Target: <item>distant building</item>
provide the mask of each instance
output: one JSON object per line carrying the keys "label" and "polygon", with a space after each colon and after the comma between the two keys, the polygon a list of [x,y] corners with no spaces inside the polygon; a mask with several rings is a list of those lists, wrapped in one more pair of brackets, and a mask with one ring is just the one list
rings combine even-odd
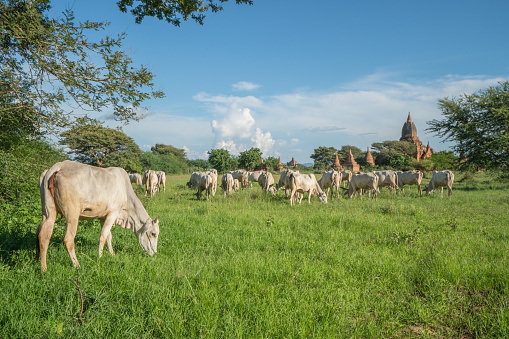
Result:
{"label": "distant building", "polygon": [[367,147],[367,152],[365,157],[365,161],[368,165],[373,166],[375,166],[374,160],[370,152],[369,147]]}
{"label": "distant building", "polygon": [[336,150],[334,165],[333,163],[332,168],[336,171],[341,171],[343,168],[340,163],[339,160],[338,156],[338,152]]}
{"label": "distant building", "polygon": [[291,161],[287,163],[288,166],[293,167],[297,167],[298,164],[295,160],[293,156]]}
{"label": "distant building", "polygon": [[418,161],[431,157],[432,154],[437,153],[430,146],[428,141],[427,147],[423,144],[417,136],[417,130],[415,125],[412,120],[409,112],[407,120],[404,124],[402,130],[400,141],[407,141],[413,143],[417,149],[415,155],[414,153],[414,158]]}
{"label": "distant building", "polygon": [[355,173],[356,172],[360,171],[360,165],[356,162],[350,148],[349,154],[347,160],[343,163],[343,167]]}
{"label": "distant building", "polygon": [[283,165],[281,161],[280,156],[279,158],[278,169],[275,170],[279,171],[283,171],[284,169]]}

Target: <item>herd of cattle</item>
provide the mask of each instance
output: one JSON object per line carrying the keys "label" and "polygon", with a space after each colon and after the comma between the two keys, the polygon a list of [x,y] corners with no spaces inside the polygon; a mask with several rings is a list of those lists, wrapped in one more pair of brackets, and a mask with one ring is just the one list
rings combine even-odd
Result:
{"label": "herd of cattle", "polygon": [[[42,218],[36,233],[37,244],[36,251],[41,260],[41,271],[46,272],[46,256],[55,221],[59,214],[66,219],[67,228],[64,240],[68,253],[75,267],[80,267],[76,256],[74,242],[79,220],[88,219],[100,219],[102,227],[99,240],[99,258],[106,243],[109,251],[113,255],[111,227],[117,224],[132,230],[144,251],[150,255],[156,254],[159,231],[159,218],[151,219],[132,187],[132,182],[145,187],[145,194],[153,195],[156,191],[165,190],[165,173],[147,170],[142,178],[139,174],[128,175],[126,171],[117,167],[101,168],[67,160],[56,164],[41,174],[39,182],[41,196]],[[240,187],[245,188],[257,181],[264,191],[274,194],[283,189],[293,205],[297,199],[302,200],[303,194],[307,192],[309,202],[312,194],[318,196],[321,202],[326,203],[329,190],[332,198],[335,190],[339,194],[340,187],[347,190],[346,194],[351,198],[358,193],[362,196],[362,191],[368,191],[376,199],[379,188],[389,186],[400,190],[406,185],[417,185],[421,194],[420,188],[422,173],[418,171],[401,172],[385,171],[352,174],[350,171],[338,172],[332,170],[324,173],[319,181],[313,174],[302,174],[297,171],[283,170],[279,181],[276,185],[272,173],[264,171],[249,172],[244,170],[237,170],[222,175],[221,186],[225,196],[233,191],[238,191]],[[216,169],[192,174],[187,186],[196,190],[199,199],[204,191],[207,198],[216,194],[218,173]],[[449,171],[435,171],[426,190],[427,194],[439,188],[447,187],[451,196],[454,175]],[[340,186],[342,182],[349,183],[348,189]]]}
{"label": "herd of cattle", "polygon": [[[365,173],[361,172],[353,173],[349,170],[341,171],[330,170],[324,173],[318,181],[313,174],[304,174],[288,169],[281,171],[279,182],[275,183],[273,175],[267,171],[256,171],[252,172],[241,169],[224,174],[221,179],[221,186],[224,196],[234,191],[251,186],[253,182],[257,182],[265,192],[275,194],[280,190],[284,190],[287,197],[289,196],[291,206],[297,201],[301,202],[304,193],[308,192],[308,203],[313,195],[317,196],[322,203],[326,203],[329,192],[332,200],[335,191],[339,196],[340,188],[344,189],[349,198],[353,198],[357,194],[361,196],[365,190],[376,200],[380,188],[385,187],[402,191],[405,185],[417,185],[419,194],[422,195],[421,184],[423,173],[417,170],[403,172],[388,170]],[[213,169],[205,172],[193,172],[187,184],[188,188],[197,189],[196,196],[200,199],[204,191],[207,200],[216,194],[218,182],[218,175],[217,170]],[[439,187],[441,191],[441,197],[443,197],[443,188],[448,187],[450,197],[452,193],[452,186],[454,179],[454,174],[450,171],[434,171],[431,180],[426,188],[427,196]],[[341,183],[348,184],[348,188],[341,187]]]}

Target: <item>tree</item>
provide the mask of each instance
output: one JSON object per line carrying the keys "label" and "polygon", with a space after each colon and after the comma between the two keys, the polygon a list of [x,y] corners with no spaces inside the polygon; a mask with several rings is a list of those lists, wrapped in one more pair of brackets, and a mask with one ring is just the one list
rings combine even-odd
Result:
{"label": "tree", "polygon": [[[106,160],[115,156],[118,162],[119,157],[130,158],[139,158],[141,151],[133,139],[121,131],[101,126],[99,121],[92,119],[81,119],[82,124],[61,133],[62,139],[59,144],[69,147],[68,153],[74,154],[77,161],[97,166],[106,166]],[[137,168],[142,167],[138,164]]]}
{"label": "tree", "polygon": [[381,143],[373,143],[371,146],[375,151],[373,155],[375,159],[375,164],[378,166],[390,166],[394,168],[400,168],[400,166],[408,166],[409,163],[404,160],[405,158],[409,158],[413,156],[416,152],[417,148],[413,143],[406,141],[384,141]]}
{"label": "tree", "polygon": [[190,169],[190,171],[205,171],[209,169],[210,168],[210,164],[208,160],[199,159],[195,159],[193,160],[188,160],[188,165]]}
{"label": "tree", "polygon": [[265,159],[265,164],[268,170],[274,170],[279,168],[279,159],[271,156],[270,156]]}
{"label": "tree", "polygon": [[314,168],[322,170],[327,169],[333,165],[335,160],[335,155],[337,150],[333,147],[318,146],[320,148],[314,149],[314,153],[309,157],[314,160]]}
{"label": "tree", "polygon": [[247,150],[240,153],[239,158],[239,167],[247,170],[251,171],[257,166],[261,163],[261,159],[262,153],[259,148],[253,148],[253,147],[249,150]]}
{"label": "tree", "polygon": [[362,153],[361,149],[355,146],[349,145],[343,145],[339,151],[338,152],[338,157],[340,161],[344,161],[346,160],[348,156],[350,151],[351,151],[354,158],[355,159],[362,157]]}
{"label": "tree", "polygon": [[[155,17],[160,20],[164,20],[176,26],[180,26],[182,20],[186,21],[190,18],[202,25],[205,17],[203,13],[209,10],[216,13],[224,8],[220,4],[229,1],[227,0],[168,0],[164,1],[158,0],[121,0],[116,3],[120,10],[125,13],[131,8],[130,12],[135,18],[136,23],[141,23],[145,16]],[[253,0],[236,0],[236,4],[247,4],[252,5]]]}
{"label": "tree", "polygon": [[231,170],[232,164],[232,160],[228,150],[224,149],[212,149],[209,153],[209,160],[210,166],[218,171],[218,173],[225,173]]}
{"label": "tree", "polygon": [[427,130],[444,139],[443,141],[452,141],[456,143],[452,148],[456,154],[464,154],[467,160],[461,163],[461,167],[472,167],[472,166],[509,172],[509,81],[501,82],[497,86],[488,88],[469,95],[464,94],[458,98],[445,98],[438,101],[444,119],[429,121]]}
{"label": "tree", "polygon": [[166,173],[177,174],[188,173],[188,165],[187,161],[182,161],[172,154],[165,155],[155,152],[147,151],[149,152],[143,152],[140,159],[142,164],[143,170],[144,171],[149,169],[157,171],[163,171]]}
{"label": "tree", "polygon": [[187,160],[187,156],[185,151],[186,150],[177,148],[171,145],[157,144],[155,146],[151,147],[151,151],[154,152],[164,155],[168,155],[172,154],[178,159],[183,161]]}
{"label": "tree", "polygon": [[459,157],[455,156],[453,152],[449,151],[440,151],[438,152],[433,154],[430,159],[432,162],[432,168],[436,170],[445,170],[450,169],[448,170],[454,169],[458,166],[459,162]]}
{"label": "tree", "polygon": [[96,32],[105,30],[109,23],[105,22],[93,22],[75,23],[72,11],[65,11],[60,19],[49,18],[46,14],[50,8],[48,0],[35,0],[31,1],[0,1],[0,11],[1,53],[2,67],[0,71],[0,120],[13,124],[18,131],[30,132],[43,129],[52,130],[58,127],[67,127],[71,124],[76,123],[74,111],[100,111],[106,108],[113,111],[114,117],[121,121],[139,120],[137,110],[145,99],[162,97],[163,93],[153,89],[153,74],[145,67],[135,68],[122,45],[126,33],[114,37],[106,35],[96,40],[91,36],[98,36]]}

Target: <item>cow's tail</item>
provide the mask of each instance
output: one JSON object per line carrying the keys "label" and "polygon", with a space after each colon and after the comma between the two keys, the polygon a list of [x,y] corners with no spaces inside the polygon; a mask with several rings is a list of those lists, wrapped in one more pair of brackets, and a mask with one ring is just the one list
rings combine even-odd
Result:
{"label": "cow's tail", "polygon": [[40,258],[41,249],[40,236],[41,232],[45,233],[47,230],[50,231],[48,236],[50,237],[53,229],[53,225],[56,219],[57,214],[57,210],[54,198],[55,180],[56,175],[61,168],[61,166],[54,166],[50,169],[45,171],[41,174],[39,182],[40,186],[42,216],[42,220],[38,227],[36,234],[36,257]]}

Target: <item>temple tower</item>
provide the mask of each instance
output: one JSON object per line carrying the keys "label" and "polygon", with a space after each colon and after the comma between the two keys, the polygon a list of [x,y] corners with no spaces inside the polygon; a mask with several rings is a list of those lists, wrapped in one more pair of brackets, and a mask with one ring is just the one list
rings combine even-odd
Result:
{"label": "temple tower", "polygon": [[355,173],[356,171],[357,173],[360,169],[360,167],[358,163],[356,162],[350,148],[350,151],[347,159],[343,165],[344,168],[349,170]]}
{"label": "temple tower", "polygon": [[374,160],[370,152],[369,146],[368,148],[367,146],[367,152],[365,158],[366,163],[371,166],[375,166]]}

